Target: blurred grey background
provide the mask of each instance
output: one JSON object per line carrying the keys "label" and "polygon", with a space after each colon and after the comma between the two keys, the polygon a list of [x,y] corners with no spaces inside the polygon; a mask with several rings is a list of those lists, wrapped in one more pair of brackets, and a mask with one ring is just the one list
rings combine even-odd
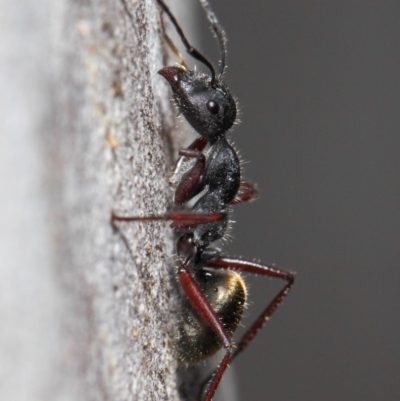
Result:
{"label": "blurred grey background", "polygon": [[[225,249],[233,255],[259,259],[297,272],[297,280],[292,292],[251,346],[235,363],[241,400],[295,401],[304,400],[313,401],[400,400],[400,328],[398,287],[400,283],[400,158],[400,1],[326,1],[270,0],[266,1],[210,0],[228,36],[229,42],[227,81],[240,103],[242,123],[232,133],[231,138],[245,159],[245,176],[260,187],[261,200],[235,208],[234,240]],[[251,303],[245,323],[251,321],[281,287],[282,283],[262,278],[249,278]],[[202,43],[193,41],[215,61],[219,58],[202,9],[196,8],[204,37]]]}

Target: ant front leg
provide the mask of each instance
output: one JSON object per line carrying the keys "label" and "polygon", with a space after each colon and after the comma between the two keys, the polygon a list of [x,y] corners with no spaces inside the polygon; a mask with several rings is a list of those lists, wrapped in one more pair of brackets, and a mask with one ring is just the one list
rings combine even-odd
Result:
{"label": "ant front leg", "polygon": [[[203,152],[208,143],[208,139],[205,137],[201,137],[201,136],[197,138],[185,149],[188,150],[196,150],[199,152]],[[187,160],[187,158],[183,156],[180,156],[177,161],[175,165],[173,175],[177,175],[179,171],[183,162]]]}
{"label": "ant front leg", "polygon": [[274,267],[260,264],[254,262],[231,258],[223,257],[219,257],[207,263],[207,267],[211,267],[217,269],[227,269],[250,273],[260,275],[264,275],[285,280],[287,283],[284,287],[267,306],[253,324],[246,332],[240,341],[232,358],[233,359],[248,346],[253,339],[282,302],[289,292],[294,282],[294,274]]}
{"label": "ant front leg", "polygon": [[180,156],[191,158],[197,158],[197,159],[193,167],[183,175],[176,189],[175,194],[174,204],[181,205],[187,202],[202,191],[204,187],[204,182],[203,184],[202,179],[206,166],[206,160],[205,155],[198,150],[186,149],[181,149],[179,152]]}

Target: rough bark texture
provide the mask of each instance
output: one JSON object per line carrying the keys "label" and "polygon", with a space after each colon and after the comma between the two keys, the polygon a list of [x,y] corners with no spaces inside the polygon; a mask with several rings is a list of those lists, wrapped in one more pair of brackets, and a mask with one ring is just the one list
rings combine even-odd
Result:
{"label": "rough bark texture", "polygon": [[120,0],[42,1],[2,2],[1,45],[1,207],[0,354],[1,398],[5,400],[177,400],[175,359],[172,351],[176,325],[177,290],[173,279],[172,234],[165,224],[119,224],[115,230],[110,223],[110,209],[126,215],[164,214],[171,199],[168,181],[171,153],[170,133],[173,122],[167,86],[156,71],[163,66],[163,52],[155,0],[129,2],[127,11]]}
{"label": "rough bark texture", "polygon": [[59,270],[66,292],[71,295],[70,308],[75,310],[71,320],[62,322],[71,330],[66,344],[68,354],[86,355],[77,359],[72,373],[81,372],[86,375],[83,390],[83,399],[168,400],[176,398],[175,379],[175,362],[173,356],[173,330],[176,325],[172,311],[176,299],[172,286],[167,255],[171,255],[172,235],[164,224],[121,224],[114,231],[109,223],[111,207],[120,214],[137,215],[163,214],[169,203],[167,133],[163,130],[162,115],[168,115],[169,105],[167,87],[155,73],[162,65],[162,49],[158,31],[156,7],[153,1],[141,1],[129,6],[129,14],[119,1],[102,1],[83,4],[60,11],[65,15],[65,25],[60,30],[55,46],[67,45],[61,55],[58,80],[71,83],[56,97],[57,109],[64,111],[55,125],[65,134],[57,144],[54,163],[61,161],[62,177],[58,228],[59,253],[64,255]]}

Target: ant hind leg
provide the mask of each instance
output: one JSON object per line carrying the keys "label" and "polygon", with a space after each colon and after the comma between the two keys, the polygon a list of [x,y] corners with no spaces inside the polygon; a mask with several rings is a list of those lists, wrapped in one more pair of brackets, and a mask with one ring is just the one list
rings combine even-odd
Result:
{"label": "ant hind leg", "polygon": [[[230,359],[232,361],[239,354],[246,349],[250,342],[251,342],[288,294],[294,282],[294,273],[288,272],[277,268],[273,266],[264,265],[257,263],[240,259],[225,257],[219,257],[206,263],[206,266],[216,269],[222,269],[233,270],[241,272],[249,273],[282,279],[287,282],[283,288],[273,299],[267,306],[252,325],[245,333],[237,345],[236,350],[235,351]],[[213,373],[203,383],[202,387],[203,389],[215,373]],[[218,372],[220,367],[215,371]]]}
{"label": "ant hind leg", "polygon": [[288,294],[294,282],[295,277],[294,273],[285,271],[275,267],[235,258],[219,257],[214,260],[208,262],[206,267],[211,267],[217,269],[228,269],[242,272],[249,273],[282,279],[287,282],[281,291],[276,295],[248,330],[247,330],[238,344],[232,359],[245,349],[261,329],[270,317],[272,315]]}

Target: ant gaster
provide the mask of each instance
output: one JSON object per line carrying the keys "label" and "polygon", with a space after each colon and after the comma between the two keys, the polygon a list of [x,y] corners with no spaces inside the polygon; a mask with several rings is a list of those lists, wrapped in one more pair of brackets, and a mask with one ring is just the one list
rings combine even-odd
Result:
{"label": "ant gaster", "polygon": [[[190,212],[172,212],[162,216],[124,217],[112,214],[113,221],[139,221],[170,220],[174,229],[184,233],[177,239],[177,252],[179,260],[179,280],[184,292],[177,350],[178,357],[181,363],[196,363],[212,355],[223,347],[227,352],[212,378],[202,401],[211,401],[230,361],[243,351],[273,313],[288,293],[294,281],[294,274],[273,267],[252,262],[223,256],[218,248],[209,247],[212,243],[224,237],[228,227],[230,205],[253,200],[257,195],[256,189],[242,179],[238,155],[225,136],[236,120],[236,104],[227,87],[221,80],[225,70],[226,50],[225,34],[207,0],[200,0],[220,47],[221,54],[220,69],[217,78],[213,65],[189,43],[174,16],[162,0],[156,1],[169,17],[190,55],[204,64],[210,71],[211,75],[188,70],[170,39],[164,35],[173,52],[181,58],[181,66],[163,68],[159,72],[169,83],[177,106],[187,121],[201,135],[186,149],[180,149],[176,172],[185,159],[195,159],[194,165],[182,175],[175,191],[175,205],[183,205],[204,191]],[[246,303],[246,285],[238,272],[245,272],[283,279],[288,283],[268,305],[235,347],[231,338],[241,319]],[[206,156],[203,152],[209,142],[210,148]]]}

